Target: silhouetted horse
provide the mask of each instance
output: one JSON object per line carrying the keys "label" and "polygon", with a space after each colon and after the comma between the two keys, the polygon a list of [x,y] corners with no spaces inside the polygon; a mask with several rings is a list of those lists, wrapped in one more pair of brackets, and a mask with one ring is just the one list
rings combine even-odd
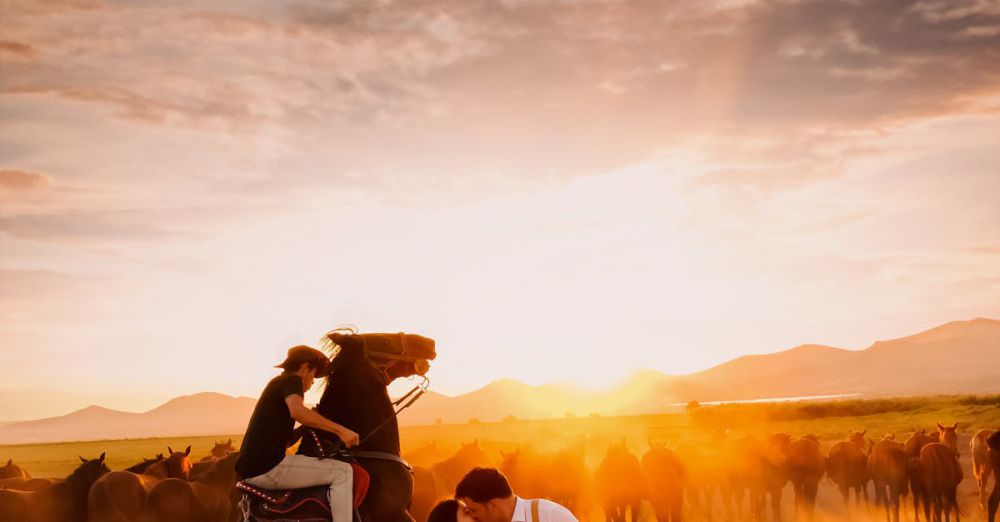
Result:
{"label": "silhouetted horse", "polygon": [[923,485],[919,469],[919,458],[921,449],[927,444],[934,443],[939,441],[939,432],[932,435],[927,434],[925,430],[919,430],[911,435],[904,443],[904,451],[906,459],[907,473],[909,480],[910,489],[912,493],[912,500],[914,512],[914,521],[919,522],[920,503],[922,502],[924,497],[923,490]]}
{"label": "silhouetted horse", "polygon": [[649,498],[658,522],[681,522],[683,514],[684,484],[686,480],[686,474],[684,465],[677,453],[661,444],[650,442],[650,448],[642,457],[641,462],[649,494]]}
{"label": "silhouetted horse", "polygon": [[989,448],[989,457],[994,477],[994,486],[987,503],[988,511],[988,522],[995,522],[996,514],[1000,505],[1000,430],[996,430],[987,440],[987,444]]}
{"label": "silhouetted horse", "polygon": [[437,487],[438,496],[450,496],[454,494],[457,484],[468,472],[477,467],[491,467],[493,464],[479,445],[479,440],[475,438],[474,442],[461,444],[460,448],[451,456],[433,465],[430,469],[434,476]]}
{"label": "silhouetted horse", "polygon": [[954,449],[943,443],[932,443],[926,445],[921,449],[919,461],[919,471],[921,479],[925,518],[931,521],[932,512],[935,521],[940,521],[943,513],[946,521],[950,519],[950,514],[953,510],[958,521],[961,514],[961,510],[957,498],[957,489],[964,476],[957,454]]}
{"label": "silhouetted horse", "polygon": [[164,455],[160,453],[151,459],[143,459],[143,461],[125,469],[124,471],[140,474],[144,472],[152,465],[158,463],[164,459]]}
{"label": "silhouetted horse", "polygon": [[605,455],[595,472],[595,487],[598,499],[604,511],[606,519],[611,522],[626,522],[629,510],[631,512],[631,520],[637,520],[642,500],[647,497],[647,489],[642,467],[638,458],[628,450],[626,442],[622,442],[609,445]]}
{"label": "silhouetted horse", "polygon": [[886,437],[873,445],[868,458],[868,469],[874,484],[876,502],[885,508],[887,522],[899,522],[901,498],[906,491],[908,477],[906,457],[904,445],[896,442],[890,438]]}
{"label": "silhouetted horse", "polygon": [[868,458],[864,436],[867,430],[850,433],[847,441],[842,441],[835,444],[829,449],[826,465],[828,477],[837,485],[843,499],[846,511],[850,509],[849,499],[851,490],[855,490],[855,505],[860,507],[862,496],[867,504],[867,484],[870,479],[867,462]]}
{"label": "silhouetted horse", "polygon": [[811,435],[805,435],[791,442],[788,446],[786,457],[786,469],[789,481],[793,484],[794,497],[797,515],[803,515],[807,519],[811,519],[815,506],[819,483],[825,471],[825,458],[822,452],[818,438]]}
{"label": "silhouetted horse", "polygon": [[5,465],[0,468],[0,479],[15,478],[27,480],[31,478],[31,474],[19,466],[13,463],[12,459],[9,459]]}
{"label": "silhouetted horse", "polygon": [[106,455],[102,453],[98,459],[87,460],[80,456],[82,464],[68,477],[62,482],[39,491],[24,491],[0,490],[0,521],[35,522],[82,522],[87,520],[87,495],[90,488],[99,478],[110,471],[104,462]]}
{"label": "silhouetted horse", "polygon": [[[327,335],[329,351],[334,353],[325,389],[316,410],[322,415],[358,433],[362,442],[350,451],[351,456],[369,472],[371,480],[367,494],[359,509],[363,521],[394,522],[413,520],[407,512],[413,492],[413,480],[411,468],[400,456],[399,430],[393,403],[386,387],[397,378],[425,374],[436,355],[434,340],[413,334],[352,333],[334,330]],[[319,448],[307,438],[303,438],[297,453],[309,456],[319,456],[341,446],[339,439],[334,435],[316,431],[324,448]]]}
{"label": "silhouetted horse", "polygon": [[[976,479],[980,494],[980,505],[983,510],[987,510],[987,487],[992,471],[992,467],[990,463],[990,449],[988,445],[988,440],[990,436],[994,434],[994,430],[982,429],[975,433],[970,442],[970,449],[972,454],[973,464],[973,473]],[[1000,477],[996,477],[995,482],[1000,479]]]}

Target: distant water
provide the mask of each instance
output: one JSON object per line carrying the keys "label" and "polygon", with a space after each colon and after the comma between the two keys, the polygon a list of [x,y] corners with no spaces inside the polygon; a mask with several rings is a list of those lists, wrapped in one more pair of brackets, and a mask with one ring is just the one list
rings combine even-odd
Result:
{"label": "distant water", "polygon": [[[697,401],[702,405],[742,404],[769,403],[806,401],[851,398],[862,397],[860,393],[852,394],[814,395],[807,396],[787,397],[753,399],[720,401]],[[670,406],[684,407],[688,403],[671,403]]]}

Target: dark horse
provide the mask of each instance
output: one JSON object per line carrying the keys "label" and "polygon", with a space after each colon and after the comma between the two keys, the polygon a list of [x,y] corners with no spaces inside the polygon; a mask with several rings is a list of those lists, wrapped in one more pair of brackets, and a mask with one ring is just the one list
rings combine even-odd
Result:
{"label": "dark horse", "polygon": [[[400,456],[399,430],[394,406],[386,387],[397,378],[425,374],[429,367],[428,360],[436,358],[435,344],[432,339],[412,334],[359,334],[335,330],[327,335],[333,358],[325,389],[316,410],[322,415],[358,433],[361,439],[360,445],[350,450],[349,455],[369,472],[371,481],[367,494],[359,509],[360,518],[366,522],[408,522],[414,519],[407,513],[413,490],[412,470]],[[338,438],[332,434],[317,431],[322,449],[318,447],[310,433],[303,437],[298,453],[310,456],[328,455],[340,446]]]}

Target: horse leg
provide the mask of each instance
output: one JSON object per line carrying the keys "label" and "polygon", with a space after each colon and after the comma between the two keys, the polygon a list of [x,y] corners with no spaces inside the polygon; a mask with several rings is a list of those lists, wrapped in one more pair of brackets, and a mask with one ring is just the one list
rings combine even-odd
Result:
{"label": "horse leg", "polygon": [[995,522],[996,514],[1000,505],[1000,474],[994,477],[994,488],[987,502],[988,522]]}
{"label": "horse leg", "polygon": [[771,500],[772,516],[775,521],[780,522],[781,520],[781,495],[782,497],[781,488],[776,487],[771,490]]}

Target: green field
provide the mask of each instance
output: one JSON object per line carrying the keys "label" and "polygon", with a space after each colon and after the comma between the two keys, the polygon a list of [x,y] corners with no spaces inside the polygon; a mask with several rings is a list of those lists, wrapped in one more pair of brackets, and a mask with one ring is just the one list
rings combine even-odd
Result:
{"label": "green field", "polygon": [[[114,470],[126,468],[146,458],[150,458],[158,453],[167,453],[168,445],[175,451],[183,451],[188,445],[192,446],[191,458],[196,461],[208,455],[215,442],[228,439],[228,435],[221,436],[168,438],[131,439],[102,441],[0,446],[0,455],[5,463],[8,458],[13,458],[14,462],[30,471],[34,477],[63,477],[72,471],[80,462],[78,457],[94,458],[106,451],[107,465]],[[232,436],[234,446],[239,447],[242,435]]]}
{"label": "green field", "polygon": [[[711,431],[728,429],[735,433],[758,434],[776,432],[817,435],[826,446],[844,437],[848,431],[867,429],[870,437],[877,438],[883,433],[895,433],[901,438],[918,429],[932,430],[936,422],[947,423],[959,422],[963,445],[978,428],[1000,428],[1000,400],[999,396],[956,396],[761,404],[737,404],[699,407],[684,413],[614,417],[597,416],[544,420],[511,420],[493,423],[475,423],[404,427],[401,436],[404,452],[433,442],[446,454],[458,448],[460,444],[478,439],[487,454],[499,461],[500,453],[530,442],[539,447],[557,447],[566,441],[586,437],[588,463],[596,465],[609,441],[626,439],[634,452],[644,452],[649,440],[699,443]],[[192,444],[192,457],[196,461],[207,454],[215,441],[231,437],[238,448],[242,434],[201,437],[186,437],[0,446],[0,459],[12,458],[37,476],[64,476],[74,469],[80,456],[92,458],[105,451],[111,469],[122,469],[173,446],[176,451]]]}

